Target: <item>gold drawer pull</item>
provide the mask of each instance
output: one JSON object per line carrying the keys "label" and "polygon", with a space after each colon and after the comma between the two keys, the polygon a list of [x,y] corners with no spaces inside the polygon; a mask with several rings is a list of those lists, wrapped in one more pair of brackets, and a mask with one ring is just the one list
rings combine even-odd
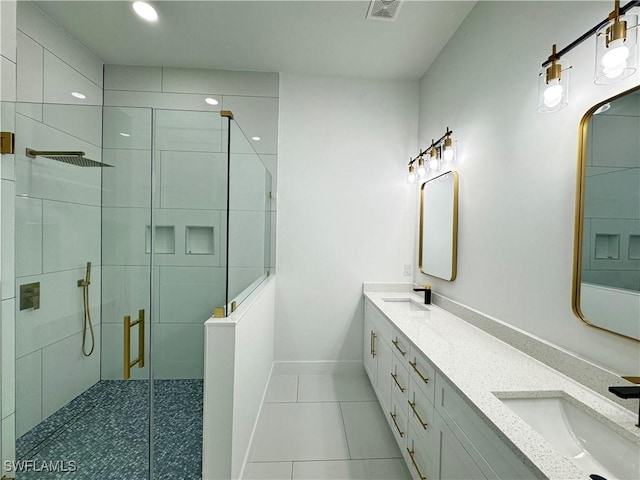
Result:
{"label": "gold drawer pull", "polygon": [[406,356],[406,351],[404,351],[400,348],[399,343],[397,339],[397,338],[391,342],[393,343],[393,344],[396,348],[402,355],[403,357]]}
{"label": "gold drawer pull", "polygon": [[402,387],[399,382],[397,378],[397,375],[393,373],[391,373],[391,375],[395,382],[397,386],[403,394],[405,390],[407,389],[403,387]]}
{"label": "gold drawer pull", "polygon": [[396,428],[401,438],[404,437],[404,432],[400,431],[402,430],[400,429],[396,419],[396,415],[390,412],[391,417]]}
{"label": "gold drawer pull", "polygon": [[374,359],[376,355],[375,346],[375,340],[377,336],[372,329],[371,334],[371,355]]}
{"label": "gold drawer pull", "polygon": [[409,363],[413,368],[414,370],[418,375],[424,382],[425,383],[429,383],[429,379],[424,376],[423,375],[418,369],[417,366],[417,360],[412,361],[414,362],[409,362]]}
{"label": "gold drawer pull", "polygon": [[427,477],[423,476],[414,458],[414,451],[407,448],[407,452],[409,453],[411,460],[411,461],[419,476],[421,480],[427,480]]}
{"label": "gold drawer pull", "polygon": [[413,411],[418,420],[422,426],[426,431],[428,424],[422,420],[420,416],[415,407],[416,403],[414,402],[408,401],[409,405]]}

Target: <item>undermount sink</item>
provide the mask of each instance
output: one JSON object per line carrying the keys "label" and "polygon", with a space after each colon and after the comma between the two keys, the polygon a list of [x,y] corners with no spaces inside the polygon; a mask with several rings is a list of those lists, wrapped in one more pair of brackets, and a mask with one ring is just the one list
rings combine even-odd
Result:
{"label": "undermount sink", "polygon": [[638,478],[639,466],[639,446],[615,431],[599,419],[595,417],[596,413],[584,405],[579,406],[563,396],[504,398],[497,397],[509,408],[535,430],[553,447],[579,467],[588,475],[596,474],[608,480]]}
{"label": "undermount sink", "polygon": [[409,298],[384,298],[382,299],[391,309],[409,312],[413,311],[420,312],[429,311],[427,305],[419,303]]}

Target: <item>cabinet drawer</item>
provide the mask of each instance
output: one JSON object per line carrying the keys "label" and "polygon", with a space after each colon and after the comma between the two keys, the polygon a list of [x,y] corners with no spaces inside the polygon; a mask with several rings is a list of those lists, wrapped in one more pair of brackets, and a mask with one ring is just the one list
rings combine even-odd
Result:
{"label": "cabinet drawer", "polygon": [[400,333],[396,328],[392,328],[391,344],[393,352],[397,355],[399,359],[405,360],[409,354],[410,344],[406,337]]}
{"label": "cabinet drawer", "polygon": [[402,448],[406,445],[407,437],[407,429],[408,425],[406,404],[403,400],[399,400],[396,395],[391,395],[391,407],[388,413],[388,420],[392,431],[400,448]]}
{"label": "cabinet drawer", "polygon": [[428,448],[435,449],[437,445],[437,441],[436,428],[434,420],[434,406],[427,398],[423,391],[416,387],[415,383],[412,379],[409,386],[408,405],[409,407],[408,412],[409,422],[414,428],[418,432],[422,435],[423,441]]}
{"label": "cabinet drawer", "polygon": [[392,390],[398,397],[406,402],[408,398],[408,393],[410,380],[409,373],[403,363],[394,355],[393,358],[391,375],[392,381]]}
{"label": "cabinet drawer", "polygon": [[408,362],[409,362],[408,366],[411,378],[415,383],[425,394],[428,400],[433,404],[435,383],[435,370],[432,365],[416,348],[412,347],[411,350]]}
{"label": "cabinet drawer", "polygon": [[414,480],[433,480],[439,478],[438,465],[434,459],[438,459],[438,452],[427,447],[424,443],[420,433],[410,424],[408,429],[407,442],[406,446],[403,451],[404,456],[409,470]]}

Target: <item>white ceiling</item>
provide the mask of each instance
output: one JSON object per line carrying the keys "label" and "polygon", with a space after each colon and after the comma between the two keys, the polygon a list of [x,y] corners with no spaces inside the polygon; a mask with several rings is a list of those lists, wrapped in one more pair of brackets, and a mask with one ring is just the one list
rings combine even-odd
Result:
{"label": "white ceiling", "polygon": [[130,1],[92,1],[39,1],[35,4],[54,21],[107,64],[139,65],[297,73],[390,79],[420,79],[476,2],[451,1],[403,0],[394,21],[366,20],[369,1],[316,1],[306,0],[284,1],[216,1],[154,1],[160,20],[154,24],[146,23],[133,14]]}

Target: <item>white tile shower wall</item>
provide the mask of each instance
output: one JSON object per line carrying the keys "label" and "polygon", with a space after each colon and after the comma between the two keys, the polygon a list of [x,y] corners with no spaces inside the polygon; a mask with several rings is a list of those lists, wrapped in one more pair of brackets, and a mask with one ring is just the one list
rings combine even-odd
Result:
{"label": "white tile shower wall", "polygon": [[[536,110],[537,94],[531,70],[549,54],[547,39],[565,31],[567,42],[581,34],[585,26],[606,15],[607,9],[598,2],[582,2],[578,10],[572,2],[551,2],[543,6],[538,2],[478,2],[450,40],[421,81],[420,146],[428,144],[435,134],[449,125],[458,135],[458,159],[454,167],[460,175],[458,242],[458,275],[454,283],[414,273],[415,282],[432,284],[434,290],[453,300],[529,333],[610,370],[624,374],[637,370],[640,344],[588,327],[573,314],[570,307],[571,299],[576,172],[579,123],[584,114],[591,106],[637,85],[637,76],[612,85],[593,85],[594,54],[592,44],[584,43],[572,51],[571,100],[568,107],[551,115],[539,115]],[[513,39],[508,49],[519,53],[510,57],[508,77],[502,79],[511,86],[505,91],[502,82],[495,82],[492,74],[503,62],[503,55],[485,56],[483,52],[505,52],[504,35]],[[461,68],[475,75],[460,75]],[[527,30],[526,39],[518,33]],[[494,26],[486,29],[488,20]]]}
{"label": "white tile shower wall", "polygon": [[2,359],[2,397],[1,402],[2,406],[1,417],[4,420],[15,412],[15,323],[14,304],[15,300],[15,299],[2,300],[2,331],[1,343]]}
{"label": "white tile shower wall", "polygon": [[[14,155],[2,154],[0,161],[0,223],[0,288],[2,301],[0,312],[0,383],[1,387],[0,398],[0,451],[2,463],[0,467],[0,477],[6,472],[4,465],[5,461],[15,460],[15,358],[14,273],[14,202],[15,188]],[[0,130],[15,132],[16,66],[16,17],[17,5],[15,1],[0,1]]]}
{"label": "white tile shower wall", "polygon": [[[76,281],[84,276],[86,262],[91,261],[93,266],[90,290],[92,318],[98,332],[100,327],[100,169],[78,167],[44,158],[29,159],[24,149],[85,151],[87,158],[100,161],[102,157],[102,63],[41,13],[31,2],[19,2],[17,8],[17,93],[15,183],[16,286],[30,282],[41,282],[41,303],[39,309],[20,310],[18,301],[13,302],[16,322],[16,366],[17,388],[16,434],[20,436],[99,380],[100,342],[91,357],[85,359],[81,354],[82,308],[82,292]],[[83,101],[72,96],[70,91],[78,91],[88,96]]]}
{"label": "white tile shower wall", "polygon": [[[274,176],[277,162],[278,74],[253,73],[107,65],[105,69],[104,148],[105,162],[128,168],[106,170],[104,179],[103,214],[105,281],[103,348],[106,356],[115,351],[121,352],[121,335],[111,331],[106,322],[121,322],[121,316],[140,303],[148,302],[148,290],[141,288],[148,273],[149,254],[144,252],[148,237],[150,191],[151,141],[153,135],[155,188],[154,223],[170,236],[171,252],[154,256],[156,285],[153,290],[159,299],[152,321],[158,323],[153,332],[153,345],[158,353],[154,358],[154,372],[162,378],[197,378],[202,376],[202,330],[204,320],[211,315],[212,307],[224,304],[227,178],[226,131],[218,110],[231,105],[254,125],[264,122],[260,135],[269,147],[265,150]],[[232,273],[230,291],[242,291],[242,280],[251,281],[263,270],[264,253],[263,249],[258,252],[249,251],[251,257],[236,256],[235,263],[242,266]],[[260,209],[258,197],[262,199],[262,217],[254,215],[263,229],[265,224],[264,199],[266,193],[265,180],[248,177],[251,187],[261,187],[260,192],[249,197],[237,195],[239,210]],[[103,361],[103,378],[121,378],[120,368],[107,367]],[[239,171],[233,187],[238,187],[246,175],[246,169]],[[170,342],[182,344],[186,352],[169,348]],[[204,102],[205,97],[213,97],[219,102],[215,107]],[[238,237],[247,239],[252,230],[237,232]],[[153,131],[151,125],[152,111],[154,116]],[[267,212],[269,220],[276,215]],[[245,216],[255,212],[241,212]],[[130,285],[132,291],[121,286]]]}
{"label": "white tile shower wall", "polygon": [[16,359],[16,399],[19,406],[16,410],[16,434],[18,438],[37,425],[43,419],[42,412],[42,350],[38,350],[30,354]]}
{"label": "white tile shower wall", "polygon": [[16,64],[16,7],[17,9],[16,1],[9,1],[0,2],[0,55],[12,62]]}

